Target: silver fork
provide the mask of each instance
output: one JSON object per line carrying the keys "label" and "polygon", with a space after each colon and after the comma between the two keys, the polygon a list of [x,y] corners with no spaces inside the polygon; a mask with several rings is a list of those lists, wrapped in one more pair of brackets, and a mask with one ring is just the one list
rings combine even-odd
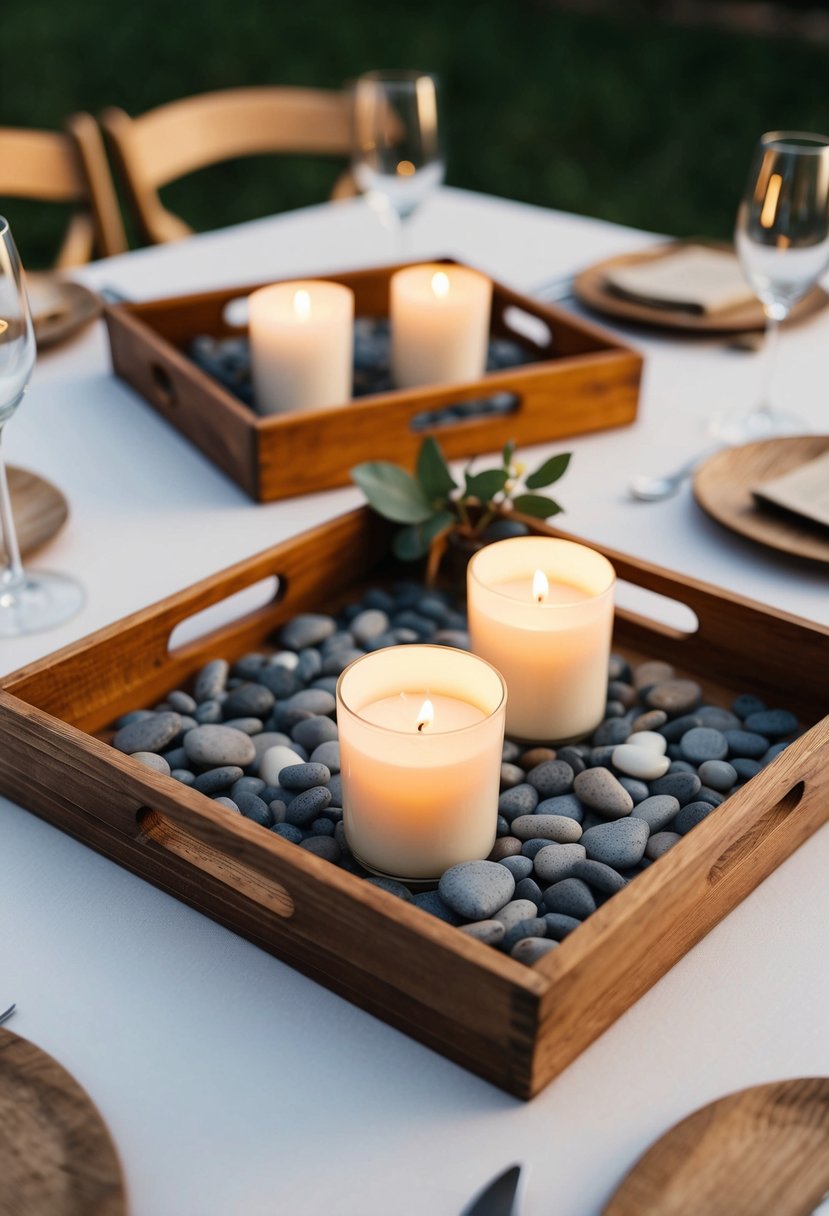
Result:
{"label": "silver fork", "polygon": [[7,1021],[14,1013],[16,1009],[16,1004],[12,1004],[11,1006],[7,1008],[4,1012],[0,1013],[0,1025]]}

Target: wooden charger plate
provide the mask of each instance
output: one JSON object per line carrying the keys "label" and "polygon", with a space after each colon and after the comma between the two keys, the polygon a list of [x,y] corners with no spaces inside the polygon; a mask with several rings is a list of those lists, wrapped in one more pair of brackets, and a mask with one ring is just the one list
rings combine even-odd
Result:
{"label": "wooden charger plate", "polygon": [[[604,315],[652,326],[705,334],[728,333],[765,329],[766,320],[761,304],[756,300],[711,314],[695,313],[687,309],[655,306],[628,299],[614,293],[606,283],[607,272],[621,267],[637,265],[659,259],[687,246],[703,246],[731,252],[731,246],[721,243],[696,239],[669,242],[650,249],[605,260],[583,270],[574,280],[573,290],[576,297],[582,304]],[[829,295],[817,286],[795,305],[791,315],[793,320],[803,319],[822,309],[829,301]]]}
{"label": "wooden charger plate", "polygon": [[762,482],[783,474],[821,455],[829,449],[829,435],[813,435],[770,439],[720,451],[707,459],[696,472],[693,484],[694,497],[704,511],[726,528],[765,546],[793,555],[822,563],[829,563],[829,530],[790,515],[757,505],[751,490]]}
{"label": "wooden charger plate", "polygon": [[125,1216],[127,1208],[120,1162],[104,1121],[85,1091],[62,1066],[35,1045],[3,1028],[0,1032],[0,1211],[17,1216]]}
{"label": "wooden charger plate", "polygon": [[26,281],[38,349],[42,350],[68,339],[101,314],[102,305],[98,296],[82,285],[48,272],[27,274]]}
{"label": "wooden charger plate", "polygon": [[[14,466],[8,466],[7,470],[14,517],[21,554],[25,556],[35,551],[58,532],[68,518],[68,504],[63,494],[55,485],[31,471]],[[6,562],[5,548],[0,534],[0,559]]]}
{"label": "wooden charger plate", "polygon": [[809,1078],[771,1083],[747,1089],[705,1106],[671,1129],[635,1165],[602,1213],[607,1216],[810,1216],[829,1189],[829,1078]]}

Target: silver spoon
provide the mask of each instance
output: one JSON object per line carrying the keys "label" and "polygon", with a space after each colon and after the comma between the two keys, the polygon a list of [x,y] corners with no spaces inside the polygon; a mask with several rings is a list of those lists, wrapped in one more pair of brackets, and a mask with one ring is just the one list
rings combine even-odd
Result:
{"label": "silver spoon", "polygon": [[718,446],[698,454],[673,472],[659,476],[640,474],[634,477],[628,488],[632,497],[640,501],[651,502],[661,501],[676,494],[685,480],[689,478],[703,461],[710,455],[719,450]]}

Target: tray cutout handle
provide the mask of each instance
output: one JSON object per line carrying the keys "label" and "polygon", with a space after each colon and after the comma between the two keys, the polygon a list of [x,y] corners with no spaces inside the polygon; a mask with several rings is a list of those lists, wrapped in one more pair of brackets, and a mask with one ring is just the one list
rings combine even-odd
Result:
{"label": "tray cutout handle", "polygon": [[509,304],[504,310],[501,316],[501,321],[505,328],[518,337],[531,344],[539,354],[549,354],[554,344],[554,337],[549,325],[540,317],[514,304]]}
{"label": "tray cutout handle", "polygon": [[451,401],[436,407],[420,411],[412,415],[409,421],[409,429],[416,434],[439,429],[443,430],[476,422],[483,422],[496,418],[508,417],[517,413],[521,407],[522,399],[520,394],[504,390],[500,390],[474,399]]}
{"label": "tray cutout handle", "polygon": [[707,881],[710,889],[730,877],[733,871],[748,861],[755,852],[760,849],[769,836],[788,821],[799,805],[805,792],[805,781],[799,781],[787,793],[750,825],[746,832],[730,845],[710,868]]}
{"label": "tray cutout handle", "polygon": [[619,577],[616,586],[616,607],[629,619],[633,617],[648,627],[667,637],[680,641],[697,633],[699,629],[699,618],[692,608],[681,600]]}
{"label": "tray cutout handle", "polygon": [[165,408],[171,408],[178,405],[178,394],[176,386],[168,370],[161,364],[157,362],[151,362],[149,367],[154,393],[160,405]]}
{"label": "tray cutout handle", "polygon": [[287,591],[288,580],[284,576],[270,575],[221,599],[178,621],[170,632],[167,645],[168,652],[172,654],[195,643],[220,628],[232,623],[238,623],[248,616],[253,616],[283,599]]}
{"label": "tray cutout handle", "polygon": [[254,868],[195,838],[151,807],[140,807],[136,815],[139,842],[157,846],[255,902],[259,906],[284,919],[292,918],[295,911],[294,901],[283,886]]}

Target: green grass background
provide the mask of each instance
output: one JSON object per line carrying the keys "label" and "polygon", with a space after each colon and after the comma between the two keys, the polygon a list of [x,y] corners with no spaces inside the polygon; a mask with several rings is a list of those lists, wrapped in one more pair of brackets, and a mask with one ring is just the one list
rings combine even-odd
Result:
{"label": "green grass background", "polygon": [[[777,126],[829,131],[829,48],[657,24],[620,6],[610,17],[557,11],[538,0],[421,0],[417,3],[319,0],[149,0],[123,4],[107,0],[27,0],[5,8],[0,53],[3,125],[57,127],[67,112],[119,104],[132,114],[187,94],[230,86],[285,83],[332,87],[371,67],[416,67],[436,71],[441,78],[449,183],[678,235],[728,236],[756,136]],[[197,174],[169,189],[165,199],[197,228],[208,228],[313,202],[325,197],[336,173],[330,164],[304,160],[253,159]],[[54,254],[61,222],[54,209],[0,198],[28,265],[46,265]]]}

